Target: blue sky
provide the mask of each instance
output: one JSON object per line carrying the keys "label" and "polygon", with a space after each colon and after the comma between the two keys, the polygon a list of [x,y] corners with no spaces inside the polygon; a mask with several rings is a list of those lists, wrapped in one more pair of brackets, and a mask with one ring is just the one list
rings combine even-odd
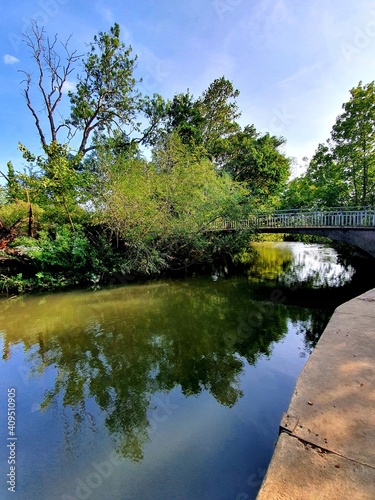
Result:
{"label": "blue sky", "polygon": [[[131,45],[138,58],[137,75],[144,77],[140,89],[146,94],[160,93],[165,99],[189,89],[197,98],[214,79],[224,75],[240,90],[239,105],[242,112],[241,124],[254,124],[259,131],[284,136],[287,140],[285,151],[288,156],[296,158],[296,164],[301,164],[304,156],[311,157],[319,143],[326,140],[343,103],[349,99],[349,90],[361,80],[365,83],[374,80],[375,30],[375,1],[359,0],[241,0],[132,0],[19,0],[3,7],[0,22],[0,100],[2,120],[0,139],[0,169],[4,171],[8,160],[21,170],[23,161],[17,149],[18,140],[38,154],[39,144],[35,127],[21,92],[22,70],[32,70],[32,59],[21,39],[33,18],[45,27],[50,37],[57,33],[62,41],[72,34],[71,47],[82,53],[98,31],[107,31],[114,22],[120,23],[123,41]],[[302,172],[296,165],[295,173]]]}

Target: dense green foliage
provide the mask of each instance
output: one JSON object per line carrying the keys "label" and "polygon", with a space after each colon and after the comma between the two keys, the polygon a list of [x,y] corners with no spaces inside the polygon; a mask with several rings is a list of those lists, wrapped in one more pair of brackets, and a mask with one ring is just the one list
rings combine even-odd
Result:
{"label": "dense green foliage", "polygon": [[296,208],[303,207],[367,206],[375,204],[375,85],[374,81],[364,86],[361,82],[349,92],[351,96],[348,102],[343,104],[343,113],[338,116],[331,132],[331,137],[326,144],[320,144],[309,164],[306,173],[290,182],[283,198],[283,206]]}
{"label": "dense green foliage", "polygon": [[[165,100],[159,95],[141,96],[134,75],[136,60],[130,48],[120,41],[120,28],[116,23],[108,33],[99,32],[83,58],[69,50],[68,43],[63,44],[65,65],[58,51],[57,38],[50,40],[34,22],[25,40],[31,50],[36,71],[37,85],[33,85],[33,72],[25,72],[24,95],[40,138],[42,154],[35,155],[21,143],[19,147],[28,165],[28,171],[19,172],[9,163],[5,174],[6,185],[0,193],[0,228],[7,255],[27,263],[27,270],[3,272],[0,288],[6,291],[112,282],[113,276],[150,275],[226,258],[244,247],[245,234],[212,231],[212,224],[247,218],[252,209],[274,204],[289,175],[289,161],[280,150],[284,139],[257,132],[253,124],[241,128],[238,122],[239,112],[236,100],[239,93],[225,77],[217,78],[198,99],[188,92],[176,94],[171,100]],[[63,88],[76,65],[79,70],[75,89],[65,93]],[[65,98],[70,102],[70,117],[63,119],[58,108]],[[45,110],[47,121],[39,111],[41,102]],[[144,148],[148,149],[147,159],[143,156]]]}
{"label": "dense green foliage", "polygon": [[[121,42],[119,25],[115,24],[108,33],[98,32],[85,56],[78,56],[68,46],[69,41],[61,45],[63,54],[58,51],[57,37],[49,41],[44,30],[32,23],[30,32],[24,38],[31,51],[36,72],[24,72],[24,96],[39,135],[42,154],[34,154],[20,142],[19,147],[28,166],[27,170],[19,171],[9,162],[1,173],[7,184],[0,188],[0,257],[5,263],[0,270],[0,290],[16,291],[113,282],[132,276],[149,276],[204,263],[226,262],[244,248],[249,233],[212,231],[213,224],[225,225],[225,221],[244,219],[257,209],[374,205],[375,196],[375,84],[359,85],[350,91],[350,98],[337,118],[327,143],[319,145],[304,174],[287,183],[291,162],[281,150],[286,139],[257,131],[254,125],[240,126],[237,99],[240,92],[224,77],[214,80],[197,99],[187,90],[167,99],[159,95],[142,96],[134,73],[137,57],[132,55],[132,49]],[[63,89],[76,66],[79,71],[75,88],[67,93]],[[63,118],[59,108],[64,99],[70,106],[69,118]],[[41,103],[46,116],[40,113]]]}
{"label": "dense green foliage", "polygon": [[213,82],[200,98],[195,100],[189,92],[174,96],[173,100],[165,103],[157,129],[156,140],[154,135],[154,144],[160,148],[165,148],[165,143],[172,133],[178,133],[183,143],[191,146],[200,147],[201,154],[206,156],[215,166],[218,171],[228,173],[233,180],[245,184],[250,194],[253,206],[260,204],[271,205],[284,187],[290,172],[290,160],[279,150],[286,140],[282,137],[277,137],[258,133],[254,125],[247,125],[242,129],[237,120],[240,116],[236,100],[239,94],[234,88],[232,83],[223,77]]}

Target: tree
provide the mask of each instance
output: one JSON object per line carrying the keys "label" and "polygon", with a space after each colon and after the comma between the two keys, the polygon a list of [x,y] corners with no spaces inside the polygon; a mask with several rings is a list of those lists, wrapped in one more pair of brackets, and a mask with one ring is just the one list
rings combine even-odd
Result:
{"label": "tree", "polygon": [[308,201],[309,206],[314,205],[322,208],[327,207],[337,207],[349,203],[350,195],[350,187],[342,167],[341,163],[336,161],[336,156],[330,140],[325,144],[320,144],[309,164],[306,176],[306,181],[309,187],[309,191],[312,195]]}
{"label": "tree", "polygon": [[[156,273],[163,269],[186,264],[198,260],[211,260],[213,251],[212,232],[207,233],[211,223],[217,220],[234,219],[245,217],[248,207],[243,203],[247,192],[227,175],[219,175],[214,166],[204,155],[199,155],[199,149],[185,144],[176,131],[163,148],[155,150],[153,161],[148,163],[145,159],[127,157],[125,152],[119,155],[104,149],[99,151],[98,160],[102,170],[103,187],[102,194],[93,202],[97,208],[98,222],[109,229],[126,248],[126,272]],[[181,265],[181,254],[185,259]]]}
{"label": "tree", "polygon": [[213,81],[198,102],[198,107],[204,120],[202,134],[205,146],[213,161],[217,162],[217,147],[219,141],[232,135],[239,131],[240,127],[237,121],[241,114],[238,110],[238,106],[236,100],[239,95],[239,91],[233,87],[233,83],[223,77]]}
{"label": "tree", "polygon": [[19,180],[29,193],[30,190],[35,201],[43,207],[50,210],[51,221],[59,217],[60,208],[64,212],[68,223],[74,232],[74,223],[72,217],[72,212],[79,210],[81,217],[83,210],[78,206],[79,198],[79,189],[84,187],[86,176],[77,171],[77,164],[80,160],[80,155],[70,155],[68,146],[60,144],[56,142],[53,142],[48,146],[43,147],[47,157],[33,155],[28,149],[21,144],[19,146],[24,158],[27,160],[30,166],[30,174],[21,174],[17,176]]}
{"label": "tree", "polygon": [[253,125],[249,125],[242,129],[237,120],[240,116],[236,100],[240,92],[234,88],[233,83],[222,77],[213,81],[206,91],[196,100],[189,92],[175,95],[172,101],[167,102],[164,108],[164,119],[160,120],[158,134],[159,141],[154,142],[157,151],[167,148],[172,134],[177,133],[184,144],[193,147],[198,147],[199,153],[209,159],[216,167],[218,171],[229,173],[235,181],[246,183],[253,197],[257,197],[263,201],[278,194],[284,186],[289,175],[290,162],[280,150],[281,146],[285,143],[285,139],[267,134],[262,135],[258,133]]}
{"label": "tree", "polygon": [[[46,35],[45,30],[33,22],[29,33],[24,35],[25,41],[31,52],[36,68],[36,75],[24,71],[24,94],[27,106],[33,116],[44,155],[34,155],[24,146],[20,144],[19,148],[29,164],[30,174],[14,175],[14,170],[7,172],[8,197],[18,196],[19,186],[27,187],[26,194],[32,193],[33,201],[41,202],[54,221],[62,209],[72,229],[74,230],[73,212],[83,212],[78,203],[89,173],[83,166],[82,161],[87,152],[98,147],[127,148],[134,151],[132,133],[139,128],[136,118],[144,103],[136,88],[136,81],[133,75],[136,59],[131,57],[131,48],[120,42],[120,27],[116,23],[108,33],[99,32],[90,45],[90,51],[82,57],[69,48],[70,37],[66,42],[60,44],[56,35],[51,41]],[[68,79],[74,70],[76,65],[80,67],[75,89],[68,92],[70,103],[70,116],[67,120],[61,117],[59,108],[65,96]],[[38,112],[41,100],[47,120]],[[68,145],[75,137],[76,152]]]}
{"label": "tree", "polygon": [[1,172],[2,175],[5,179],[7,183],[6,190],[6,197],[8,202],[13,202],[17,200],[22,198],[21,188],[17,179],[17,176],[14,169],[12,162],[9,161],[7,164],[7,175]]}
{"label": "tree", "polygon": [[79,76],[75,92],[69,92],[71,104],[71,115],[66,124],[82,131],[82,137],[78,152],[84,154],[93,148],[87,145],[91,134],[99,134],[106,132],[108,136],[112,136],[113,130],[120,131],[127,136],[139,128],[136,120],[141,107],[140,94],[136,90],[136,80],[133,75],[137,58],[131,58],[132,49],[120,41],[120,27],[116,22],[109,33],[99,32],[90,47],[90,51],[82,61],[83,73]]}
{"label": "tree", "polygon": [[[24,33],[24,41],[29,48],[36,65],[37,75],[34,82],[32,72],[26,71],[22,71],[25,75],[25,82],[24,94],[27,106],[33,116],[42,147],[47,146],[50,142],[57,141],[59,132],[63,129],[68,126],[65,120],[58,119],[59,123],[56,122],[56,116],[58,113],[58,108],[64,96],[64,88],[67,82],[69,76],[74,70],[74,65],[79,58],[76,51],[70,51],[69,46],[69,39],[64,43],[61,44],[64,55],[64,63],[60,54],[57,34],[52,41],[46,35],[44,28],[40,28],[34,20],[31,24],[30,33]],[[47,117],[47,123],[48,137],[38,110],[39,106],[39,100],[40,98]],[[39,99],[36,99],[32,90],[35,82]]]}
{"label": "tree", "polygon": [[204,118],[201,113],[198,106],[198,102],[193,100],[193,97],[188,90],[185,94],[179,94],[175,95],[172,101],[168,103],[167,110],[167,131],[168,135],[177,132],[184,144],[189,144],[202,145],[203,141],[203,133]]}
{"label": "tree", "polygon": [[333,148],[334,159],[339,165],[350,186],[350,201],[357,205],[375,204],[375,85],[374,81],[366,85],[359,84],[350,91],[351,96],[349,101],[343,104],[343,113],[338,117],[331,133]]}
{"label": "tree", "polygon": [[318,209],[341,206],[347,204],[348,194],[348,185],[339,166],[335,161],[331,150],[329,144],[319,144],[319,145],[312,159],[304,158],[306,171],[305,173],[291,180],[287,185],[282,195],[280,208],[314,208]]}
{"label": "tree", "polygon": [[217,141],[239,130],[239,126],[236,121],[240,115],[236,101],[240,91],[235,90],[231,82],[222,77],[213,81],[208,88],[199,98],[195,99],[188,89],[185,93],[176,94],[171,101],[166,101],[162,110],[159,100],[156,104],[156,108],[162,116],[159,128],[159,139],[167,139],[174,132],[178,133],[185,144],[203,146],[211,160],[215,162],[216,154],[216,145]]}
{"label": "tree", "polygon": [[288,182],[286,188],[282,194],[280,205],[280,209],[285,209],[310,208],[316,201],[315,195],[316,187],[309,185],[308,179],[306,175],[304,175],[295,178]]}
{"label": "tree", "polygon": [[230,173],[235,181],[245,182],[254,197],[258,197],[261,201],[269,201],[274,196],[278,194],[285,185],[290,173],[290,160],[278,150],[285,142],[284,138],[280,138],[266,134],[262,135],[258,133],[253,125],[248,126],[225,139],[221,143],[220,160],[223,170]]}
{"label": "tree", "polygon": [[351,89],[349,101],[343,104],[343,113],[338,116],[331,132],[331,137],[323,144],[319,145],[308,166],[306,174],[298,179],[302,182],[306,182],[309,187],[303,194],[307,196],[303,203],[306,206],[316,205],[320,207],[332,207],[344,205],[353,205],[358,206],[373,205],[375,201],[375,88],[374,81],[364,86],[361,81],[356,88]]}
{"label": "tree", "polygon": [[[52,41],[46,36],[45,29],[32,22],[30,33],[24,35],[25,41],[30,50],[37,67],[36,86],[39,96],[39,100],[33,93],[33,76],[31,72],[23,71],[26,76],[24,94],[27,105],[34,119],[41,143],[44,149],[54,142],[68,143],[78,134],[78,153],[82,156],[94,147],[90,142],[91,137],[105,133],[111,137],[114,130],[121,130],[128,143],[132,133],[140,128],[136,118],[142,107],[141,97],[136,88],[136,81],[133,75],[137,57],[131,58],[132,49],[120,41],[120,28],[118,23],[111,27],[109,33],[99,32],[90,45],[90,51],[84,56],[78,55],[76,51],[70,51],[69,46],[70,39],[58,45],[57,34]],[[63,99],[68,79],[79,62],[82,70],[78,75],[76,89],[68,92],[71,107],[69,119],[61,119],[59,113],[59,105]],[[47,125],[46,129],[38,111],[40,98],[47,116]],[[60,136],[65,129],[65,136]]]}

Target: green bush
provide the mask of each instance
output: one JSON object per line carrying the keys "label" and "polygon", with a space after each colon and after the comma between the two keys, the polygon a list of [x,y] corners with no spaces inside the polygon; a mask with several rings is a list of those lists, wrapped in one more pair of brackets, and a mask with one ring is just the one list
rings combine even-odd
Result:
{"label": "green bush", "polygon": [[69,226],[51,227],[48,231],[41,231],[36,239],[23,236],[16,239],[12,245],[18,252],[18,260],[26,260],[29,264],[25,273],[19,273],[15,276],[0,276],[0,292],[11,293],[20,293],[37,290],[50,290],[81,285],[90,285],[100,283],[109,282],[115,273],[129,272],[131,265],[112,245],[110,240],[99,231],[95,235],[86,233],[83,227],[79,227],[73,233]]}
{"label": "green bush", "polygon": [[[11,203],[7,203],[0,206],[0,217],[5,224],[9,227],[19,221],[22,221],[22,225],[25,233],[27,234],[27,228],[29,213],[29,203],[21,200],[17,200]],[[34,220],[39,220],[43,214],[44,210],[34,203],[32,206]]]}

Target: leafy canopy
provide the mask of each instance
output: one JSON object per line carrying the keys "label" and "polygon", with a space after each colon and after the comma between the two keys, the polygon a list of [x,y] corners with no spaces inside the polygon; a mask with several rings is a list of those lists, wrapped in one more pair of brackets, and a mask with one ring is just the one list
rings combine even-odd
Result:
{"label": "leafy canopy", "polygon": [[326,143],[319,145],[307,168],[306,174],[291,182],[286,190],[283,203],[289,202],[291,207],[293,200],[300,204],[295,207],[302,206],[334,207],[343,205],[350,206],[363,206],[375,204],[375,86],[374,82],[367,84],[360,83],[350,90],[350,98],[342,107],[343,111],[337,118],[331,132],[331,136]]}

